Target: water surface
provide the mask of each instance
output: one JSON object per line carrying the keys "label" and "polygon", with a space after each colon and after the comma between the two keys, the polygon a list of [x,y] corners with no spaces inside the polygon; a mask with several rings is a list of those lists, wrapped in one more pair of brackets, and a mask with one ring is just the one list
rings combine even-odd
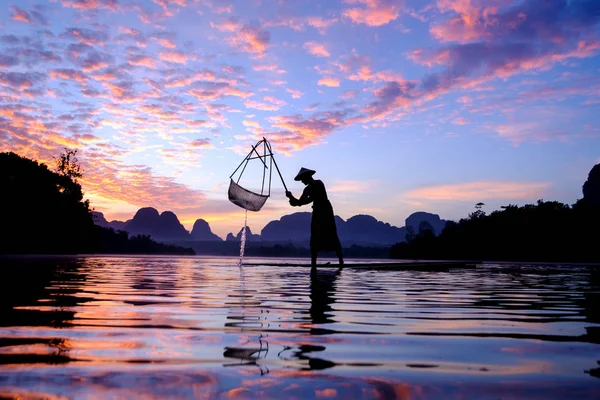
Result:
{"label": "water surface", "polygon": [[600,399],[600,270],[591,268],[567,266],[486,265],[477,269],[443,272],[343,270],[323,269],[313,276],[306,267],[237,267],[238,258],[171,257],[104,257],[52,258],[0,259],[3,277],[0,286],[0,397],[97,399],[124,398],[296,398],[439,399]]}

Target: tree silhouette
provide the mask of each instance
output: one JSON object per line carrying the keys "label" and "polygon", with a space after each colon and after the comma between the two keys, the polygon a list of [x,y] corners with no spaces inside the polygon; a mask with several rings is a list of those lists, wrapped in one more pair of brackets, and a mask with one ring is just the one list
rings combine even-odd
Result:
{"label": "tree silhouette", "polygon": [[93,219],[88,201],[83,199],[83,191],[77,180],[82,177],[82,170],[76,157],[77,150],[66,150],[55,162],[57,168],[52,172],[45,164],[11,153],[0,153],[0,208],[4,213],[0,228],[3,239],[0,243],[0,254],[20,254],[43,253],[47,254],[100,253],[130,253],[193,254],[192,250],[157,243],[148,237],[139,237],[129,238],[127,232],[119,232],[94,225]]}
{"label": "tree silhouette", "polygon": [[58,158],[54,157],[55,166],[55,170],[59,175],[69,177],[73,182],[77,183],[78,179],[83,176],[83,171],[79,163],[77,156],[77,150],[73,150],[65,148],[62,154]]}
{"label": "tree silhouette", "polygon": [[582,189],[583,193],[583,197],[586,202],[592,205],[600,205],[600,164],[596,164],[589,173],[588,178],[584,184]]}
{"label": "tree silhouette", "polygon": [[583,189],[585,197],[571,206],[559,202],[540,200],[535,204],[520,206],[510,204],[488,215],[482,209],[484,203],[477,203],[474,212],[457,222],[448,222],[439,237],[420,235],[406,243],[398,243],[391,248],[390,253],[391,258],[464,259],[523,261],[539,261],[600,262],[600,253],[597,249],[600,238],[600,202],[596,203],[595,196],[600,187],[600,165],[596,165],[591,171]]}

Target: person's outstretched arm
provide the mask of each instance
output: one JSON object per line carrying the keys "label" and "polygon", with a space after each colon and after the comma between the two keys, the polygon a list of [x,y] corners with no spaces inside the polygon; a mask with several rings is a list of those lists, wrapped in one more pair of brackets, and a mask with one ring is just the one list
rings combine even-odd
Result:
{"label": "person's outstretched arm", "polygon": [[295,206],[297,207],[305,205],[311,203],[312,201],[308,187],[306,187],[303,192],[303,193],[299,199],[296,199],[290,191],[286,192],[286,196],[289,198],[289,202],[291,206]]}

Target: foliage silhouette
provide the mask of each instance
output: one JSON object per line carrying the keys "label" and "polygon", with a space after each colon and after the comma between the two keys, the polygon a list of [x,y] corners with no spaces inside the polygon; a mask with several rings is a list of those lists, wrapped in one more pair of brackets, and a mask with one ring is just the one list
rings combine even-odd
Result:
{"label": "foliage silhouette", "polygon": [[89,253],[163,253],[193,254],[193,250],[159,244],[147,237],[138,237],[128,238],[127,233],[101,227],[94,225],[89,202],[83,199],[83,191],[77,180],[82,177],[83,173],[76,157],[77,150],[65,149],[64,153],[55,159],[56,168],[53,172],[44,164],[18,155],[12,152],[0,153],[0,186],[3,194],[0,198],[0,209],[4,211],[2,229],[3,239],[0,243],[0,254],[66,254]]}
{"label": "foliage silhouette", "polygon": [[509,205],[488,215],[481,208],[484,204],[480,203],[476,204],[476,211],[458,222],[448,222],[445,228],[438,237],[431,235],[420,235],[409,237],[406,243],[399,243],[391,247],[390,254],[391,258],[422,259],[478,259],[504,261],[541,261],[600,262],[600,253],[597,249],[600,238],[600,204],[596,203],[594,193],[600,193],[600,165],[593,167],[590,177],[584,186],[584,198],[578,201],[572,206],[558,202],[540,200],[535,204],[528,204],[523,206]]}

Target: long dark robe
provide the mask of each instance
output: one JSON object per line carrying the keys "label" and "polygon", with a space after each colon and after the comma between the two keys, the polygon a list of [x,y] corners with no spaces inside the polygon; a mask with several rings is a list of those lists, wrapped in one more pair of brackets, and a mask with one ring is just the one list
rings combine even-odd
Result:
{"label": "long dark robe", "polygon": [[336,226],[332,205],[328,199],[326,190],[322,181],[318,180],[314,180],[306,186],[301,197],[297,200],[291,200],[290,203],[295,206],[299,206],[313,202],[312,206],[313,210],[311,222],[311,234],[310,245],[312,250],[321,251],[334,251],[341,248]]}

